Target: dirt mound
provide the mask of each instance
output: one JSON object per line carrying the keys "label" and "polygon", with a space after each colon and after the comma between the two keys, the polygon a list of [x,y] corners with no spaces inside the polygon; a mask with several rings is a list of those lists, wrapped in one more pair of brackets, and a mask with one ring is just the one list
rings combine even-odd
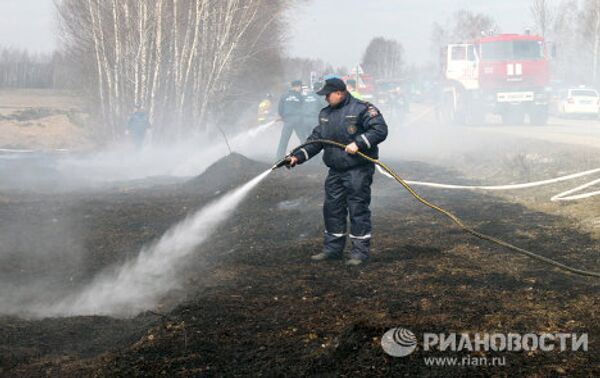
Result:
{"label": "dirt mound", "polygon": [[216,162],[207,168],[203,173],[184,184],[182,188],[185,191],[208,193],[220,192],[228,190],[249,180],[268,169],[269,165],[249,159],[241,154],[233,153]]}

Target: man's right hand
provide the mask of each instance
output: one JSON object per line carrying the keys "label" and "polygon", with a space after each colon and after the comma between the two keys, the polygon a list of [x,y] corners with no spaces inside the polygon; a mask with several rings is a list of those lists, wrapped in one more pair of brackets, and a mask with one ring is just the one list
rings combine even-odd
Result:
{"label": "man's right hand", "polygon": [[298,158],[294,157],[296,156],[292,156],[288,158],[288,161],[286,165],[287,168],[292,168],[296,166],[298,162]]}

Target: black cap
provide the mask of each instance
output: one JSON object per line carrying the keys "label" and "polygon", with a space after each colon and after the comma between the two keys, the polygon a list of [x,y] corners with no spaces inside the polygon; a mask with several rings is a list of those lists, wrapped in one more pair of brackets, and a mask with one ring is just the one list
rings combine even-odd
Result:
{"label": "black cap", "polygon": [[294,80],[291,82],[291,86],[293,87],[298,86],[302,86],[303,84],[301,80]]}
{"label": "black cap", "polygon": [[324,86],[318,91],[317,92],[318,95],[324,96],[337,91],[345,91],[346,89],[346,85],[343,80],[342,80],[338,78],[331,78],[326,80]]}

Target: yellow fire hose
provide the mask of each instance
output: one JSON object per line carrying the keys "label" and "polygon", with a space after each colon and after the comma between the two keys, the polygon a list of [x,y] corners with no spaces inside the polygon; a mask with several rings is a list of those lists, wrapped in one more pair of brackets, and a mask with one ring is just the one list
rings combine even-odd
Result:
{"label": "yellow fire hose", "polygon": [[[401,177],[384,163],[376,159],[370,157],[360,151],[356,154],[364,159],[379,166],[388,173],[414,197],[420,202],[442,214],[448,218],[463,230],[472,235],[483,240],[486,240],[518,253],[525,255],[533,259],[549,264],[558,268],[575,274],[600,278],[600,272],[589,271],[575,268],[516,246],[492,236],[484,234],[466,225],[455,215],[439,206],[428,201],[415,192]],[[319,139],[321,140],[310,140],[294,148],[290,154],[273,166],[273,169],[286,165],[287,160],[291,154],[310,144],[323,144],[332,145],[345,150],[346,145],[335,141]]]}

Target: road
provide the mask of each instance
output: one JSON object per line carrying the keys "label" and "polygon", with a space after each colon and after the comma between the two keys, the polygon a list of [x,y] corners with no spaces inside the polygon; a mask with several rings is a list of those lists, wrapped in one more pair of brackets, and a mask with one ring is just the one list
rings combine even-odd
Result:
{"label": "road", "polygon": [[600,120],[571,119],[551,118],[547,126],[535,126],[525,125],[513,126],[499,125],[495,123],[477,127],[466,127],[467,129],[480,133],[502,134],[535,139],[544,141],[562,143],[596,148],[600,148]]}
{"label": "road", "polygon": [[[531,139],[549,142],[600,148],[600,119],[570,119],[551,117],[547,125],[543,126],[519,125],[503,125],[499,116],[487,116],[485,124],[474,126],[448,126],[453,134],[473,135],[480,135],[486,138],[493,138],[499,136],[505,136]],[[414,104],[405,124],[410,127],[422,127],[423,125],[439,127],[434,117],[433,107],[421,104]]]}

